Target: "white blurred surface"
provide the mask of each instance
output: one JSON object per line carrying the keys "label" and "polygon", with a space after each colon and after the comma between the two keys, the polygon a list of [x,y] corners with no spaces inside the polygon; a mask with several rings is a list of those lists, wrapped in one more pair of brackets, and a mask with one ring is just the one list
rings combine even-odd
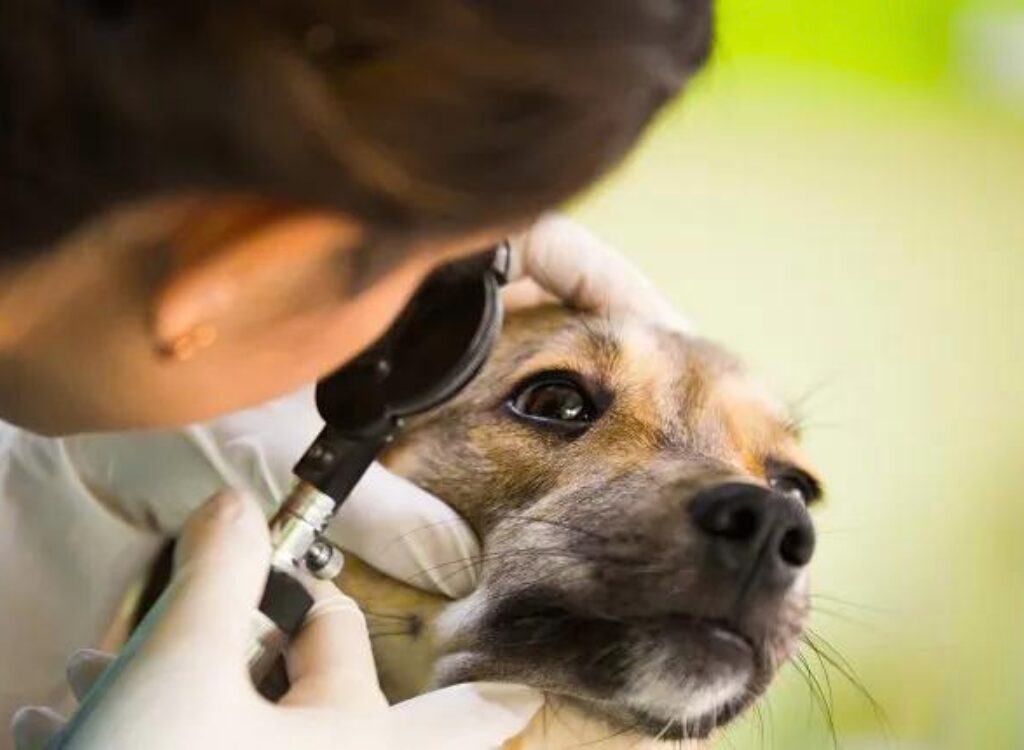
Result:
{"label": "white blurred surface", "polygon": [[1024,112],[1024,10],[1003,9],[964,13],[955,21],[952,37],[955,69],[964,80],[983,94],[1002,100]]}

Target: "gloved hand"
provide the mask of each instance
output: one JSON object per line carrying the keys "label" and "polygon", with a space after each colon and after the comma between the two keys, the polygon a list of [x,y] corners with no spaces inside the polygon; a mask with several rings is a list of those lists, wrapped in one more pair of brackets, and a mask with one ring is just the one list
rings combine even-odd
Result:
{"label": "gloved hand", "polygon": [[511,239],[512,259],[510,278],[513,282],[506,290],[506,301],[515,307],[546,301],[556,301],[584,311],[610,315],[627,314],[638,317],[672,330],[689,332],[692,326],[637,268],[578,223],[557,214],[550,214],[541,218],[525,232]]}
{"label": "gloved hand", "polygon": [[[12,429],[0,433],[5,442],[0,488],[5,521],[0,527],[0,599],[5,610],[18,616],[0,619],[0,750],[9,750],[11,740],[6,731],[17,708],[30,704],[70,710],[64,673],[66,656],[84,645],[110,647],[118,643],[129,611],[123,607],[125,592],[143,577],[166,536],[177,534],[188,517],[209,496],[228,487],[246,492],[269,513],[294,481],[290,468],[322,425],[309,390],[205,424],[170,431],[85,435],[59,440],[43,438]],[[376,465],[368,474],[329,531],[332,540],[393,577],[453,598],[472,592],[479,544],[473,532],[448,505]]]}
{"label": "gloved hand", "polygon": [[[504,740],[518,733],[543,702],[535,691],[508,685],[462,685],[389,708],[378,686],[365,621],[355,604],[327,582],[314,591],[316,602],[307,623],[289,651],[287,661],[292,688],[278,705],[259,698],[243,668],[250,618],[262,590],[270,557],[269,536],[260,506],[241,493],[224,492],[205,504],[188,522],[180,539],[176,573],[165,606],[141,644],[133,639],[126,654],[103,673],[96,686],[104,698],[78,714],[78,723],[64,747],[126,750],[140,748],[211,748],[350,747],[357,748],[440,747],[471,750],[500,747]],[[60,719],[51,711],[24,708],[14,719],[17,750],[42,749],[60,729]],[[70,670],[71,683],[79,695],[90,688],[103,663],[84,656]]]}

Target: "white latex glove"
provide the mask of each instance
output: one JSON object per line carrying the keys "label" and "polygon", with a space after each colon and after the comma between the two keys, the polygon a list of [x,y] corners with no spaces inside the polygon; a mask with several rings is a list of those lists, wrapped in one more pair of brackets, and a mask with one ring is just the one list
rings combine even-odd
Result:
{"label": "white latex glove", "polygon": [[692,326],[644,275],[623,257],[576,222],[556,214],[550,214],[541,218],[526,232],[511,239],[512,259],[510,278],[513,282],[506,293],[515,305],[526,305],[548,299],[554,299],[577,309],[610,315],[629,314],[672,330],[689,332]]}
{"label": "white latex glove", "polygon": [[[328,582],[313,591],[316,603],[287,657],[291,689],[278,705],[263,700],[252,686],[243,665],[251,615],[261,594],[271,554],[263,510],[243,493],[227,492],[217,495],[192,516],[181,535],[175,576],[162,609],[146,622],[147,638],[133,639],[113,667],[104,671],[93,692],[103,700],[85,703],[63,747],[114,750],[239,747],[254,750],[288,747],[340,747],[363,748],[436,747],[472,750],[497,748],[523,728],[542,703],[537,692],[509,685],[467,685],[439,691],[390,709],[378,687],[365,621],[357,606]],[[60,717],[47,710],[23,709],[13,723],[17,750],[43,749],[60,729]],[[79,658],[69,671],[76,694],[87,690],[105,663],[89,656]]]}

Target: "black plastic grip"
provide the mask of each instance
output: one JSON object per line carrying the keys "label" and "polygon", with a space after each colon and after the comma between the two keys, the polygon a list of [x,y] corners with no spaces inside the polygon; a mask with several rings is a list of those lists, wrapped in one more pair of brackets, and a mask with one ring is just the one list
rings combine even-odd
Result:
{"label": "black plastic grip", "polygon": [[[273,622],[284,637],[281,643],[292,640],[301,627],[313,603],[312,597],[301,583],[285,572],[272,567],[259,606],[260,612]],[[290,687],[287,671],[282,653],[268,653],[266,664],[253,675],[259,693],[268,700],[275,702],[285,695]]]}
{"label": "black plastic grip", "polygon": [[378,455],[387,441],[388,433],[354,439],[328,425],[322,431],[293,469],[296,476],[315,487],[322,493],[333,499],[338,506],[346,500],[355,486]]}
{"label": "black plastic grip", "polygon": [[313,599],[304,586],[288,574],[276,568],[271,568],[259,606],[259,610],[275,623],[279,629],[291,638],[297,633],[313,603]]}

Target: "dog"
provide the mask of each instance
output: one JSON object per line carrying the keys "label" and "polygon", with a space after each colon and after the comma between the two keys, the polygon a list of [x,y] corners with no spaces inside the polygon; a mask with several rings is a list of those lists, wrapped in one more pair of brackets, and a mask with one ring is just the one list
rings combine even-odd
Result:
{"label": "dog", "polygon": [[[816,543],[810,508],[822,495],[821,484],[799,445],[799,426],[784,407],[733,355],[711,341],[624,317],[600,317],[548,304],[509,313],[497,347],[478,378],[454,400],[412,421],[382,458],[385,465],[446,501],[470,523],[480,538],[479,586],[470,597],[453,603],[408,587],[351,558],[337,582],[367,612],[382,688],[392,702],[457,682],[488,680],[527,684],[545,692],[551,706],[629,742],[704,739],[750,707],[796,650],[810,609],[808,568]],[[527,733],[515,747],[560,746],[541,732]]]}

